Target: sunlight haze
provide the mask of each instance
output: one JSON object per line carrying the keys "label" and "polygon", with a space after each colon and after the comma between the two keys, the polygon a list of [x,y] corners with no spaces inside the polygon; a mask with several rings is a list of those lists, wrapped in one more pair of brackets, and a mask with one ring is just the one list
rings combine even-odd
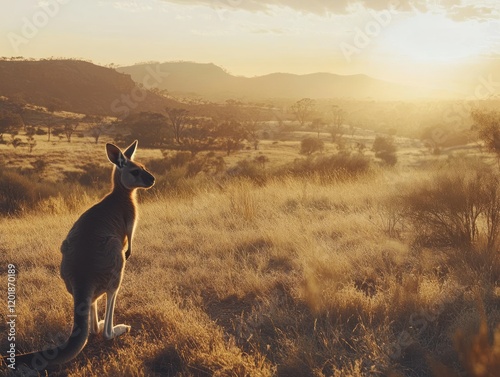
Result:
{"label": "sunlight haze", "polygon": [[459,66],[473,58],[481,64],[497,62],[500,51],[498,1],[436,1],[318,1],[314,2],[229,0],[207,1],[168,1],[150,0],[94,1],[80,2],[64,0],[44,0],[36,2],[17,2],[9,4],[9,10],[0,14],[0,27],[4,36],[0,43],[1,55],[39,58],[56,57],[89,59],[98,64],[130,65],[142,61],[192,61],[204,63],[210,62],[223,67],[235,75],[252,76],[280,72],[303,74],[315,72],[328,72],[340,74],[354,74],[361,73],[385,80],[400,82],[416,81],[410,75],[417,73],[417,80],[439,81],[441,65]]}

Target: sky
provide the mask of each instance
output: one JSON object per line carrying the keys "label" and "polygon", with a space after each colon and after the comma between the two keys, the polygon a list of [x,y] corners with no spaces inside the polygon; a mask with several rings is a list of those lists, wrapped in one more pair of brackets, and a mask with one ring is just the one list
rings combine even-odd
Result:
{"label": "sky", "polygon": [[327,72],[341,74],[367,74],[373,77],[399,82],[437,81],[468,71],[472,67],[500,62],[500,0],[490,0],[255,0],[23,0],[13,1],[1,0],[0,25],[0,56],[83,58],[98,64],[130,65],[147,61],[191,61],[217,64],[233,74],[251,77],[276,72],[298,73]]}

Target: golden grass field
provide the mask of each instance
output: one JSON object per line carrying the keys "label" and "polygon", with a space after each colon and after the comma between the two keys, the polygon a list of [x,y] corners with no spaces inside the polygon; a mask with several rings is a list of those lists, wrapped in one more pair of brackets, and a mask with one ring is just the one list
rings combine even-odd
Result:
{"label": "golden grass field", "polygon": [[[431,176],[437,168],[397,168],[376,168],[359,179],[324,182],[313,179],[280,177],[259,186],[241,178],[196,188],[189,194],[172,196],[158,190],[140,193],[140,219],[136,230],[135,249],[128,262],[115,313],[115,322],[132,325],[131,332],[109,342],[92,335],[84,351],[73,361],[50,371],[50,376],[374,376],[458,376],[465,372],[472,376],[496,376],[500,366],[500,331],[493,340],[494,329],[500,322],[500,260],[497,254],[449,249],[424,247],[414,243],[414,228],[402,216],[397,203],[400,195]],[[72,320],[72,299],[59,275],[60,244],[81,212],[98,199],[101,193],[76,191],[71,207],[61,198],[54,198],[19,216],[0,218],[0,266],[4,272],[9,262],[17,266],[17,350],[23,352],[37,350],[48,344],[60,343],[70,332]],[[93,157],[98,164],[108,166],[103,146],[80,142],[69,148],[61,143],[46,150],[40,142],[31,157],[0,145],[4,163],[20,164],[34,158],[49,158],[55,162],[47,167],[47,176],[57,173],[57,166],[78,170],[78,162]],[[286,147],[264,145],[260,151],[278,159],[292,158],[293,152]],[[139,149],[136,160],[144,162],[162,155],[158,152]],[[0,336],[0,350],[8,349],[6,336]],[[5,322],[1,322],[0,334],[7,334]],[[0,284],[5,297],[7,282]]]}

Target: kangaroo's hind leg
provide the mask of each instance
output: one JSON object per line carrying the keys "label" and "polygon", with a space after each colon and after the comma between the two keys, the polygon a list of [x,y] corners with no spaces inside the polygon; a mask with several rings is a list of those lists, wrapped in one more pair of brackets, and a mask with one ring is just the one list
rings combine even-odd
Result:
{"label": "kangaroo's hind leg", "polygon": [[101,267],[98,274],[99,278],[99,292],[106,292],[106,309],[104,321],[103,333],[104,339],[111,339],[131,330],[129,325],[113,325],[113,320],[116,297],[120,287],[123,275],[125,264],[125,257],[123,251],[123,241],[116,237],[109,237],[101,254],[102,258],[100,265]]}
{"label": "kangaroo's hind leg", "polygon": [[91,307],[90,315],[91,325],[90,330],[91,334],[98,334],[102,332],[104,328],[104,320],[99,321],[98,317],[97,304],[98,299],[95,299],[92,304]]}
{"label": "kangaroo's hind leg", "polygon": [[113,319],[115,302],[118,289],[107,293],[107,301],[105,317],[103,336],[107,339],[111,339],[116,337],[124,333],[129,332],[131,327],[127,325],[123,324],[113,325]]}

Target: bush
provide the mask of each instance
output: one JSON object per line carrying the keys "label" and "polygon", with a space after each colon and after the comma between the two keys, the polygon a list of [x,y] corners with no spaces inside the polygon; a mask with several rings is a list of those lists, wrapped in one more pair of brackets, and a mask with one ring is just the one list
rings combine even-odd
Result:
{"label": "bush", "polygon": [[48,197],[53,194],[53,190],[44,185],[38,184],[28,177],[12,171],[0,171],[0,214],[9,215],[16,215],[28,209],[32,208],[41,200]]}
{"label": "bush", "polygon": [[265,170],[259,164],[254,161],[247,160],[243,160],[238,162],[236,166],[228,170],[227,174],[232,177],[240,177],[249,179],[253,181],[258,184],[265,184],[268,177]]}
{"label": "bush", "polygon": [[102,189],[105,186],[109,185],[110,179],[110,171],[108,167],[104,167],[97,165],[88,163],[82,167],[83,171],[77,171],[79,172],[71,171],[65,172],[65,182],[70,183],[79,182],[77,183],[81,185],[87,187],[92,187],[98,190]]}
{"label": "bush", "polygon": [[47,135],[47,131],[44,130],[39,127],[38,127],[35,132],[35,134],[40,136],[40,135],[44,136],[42,135]]}
{"label": "bush", "polygon": [[306,159],[299,159],[280,172],[283,174],[290,174],[294,176],[305,177],[318,176],[323,180],[329,180],[341,178],[350,178],[362,175],[368,173],[370,169],[370,160],[365,156],[358,154],[351,154],[346,152],[330,156],[322,156],[310,157]]}
{"label": "bush", "polygon": [[225,171],[225,163],[223,158],[212,153],[208,153],[206,156],[194,155],[188,151],[180,151],[172,154],[164,153],[164,158],[150,160],[146,164],[148,168],[157,178],[154,190],[159,192],[163,191],[176,194],[184,194],[188,193],[193,194],[198,186],[205,185],[207,181],[210,181],[210,176],[220,174]]}
{"label": "bush", "polygon": [[375,156],[380,159],[385,163],[390,166],[394,166],[397,162],[396,150],[397,150],[392,137],[388,137],[376,136],[373,146],[373,151],[375,152]]}
{"label": "bush", "polygon": [[500,222],[500,176],[490,166],[478,160],[459,159],[451,162],[449,166],[433,174],[431,178],[416,185],[414,184],[404,196],[404,202],[407,207],[407,215],[413,222],[417,235],[417,239],[426,246],[447,246],[465,248],[470,248],[479,243],[489,250],[496,246]]}
{"label": "bush", "polygon": [[167,153],[165,153],[163,158],[150,160],[147,165],[149,170],[154,173],[159,174],[165,174],[169,170],[173,168],[180,168],[186,166],[193,158],[192,153],[187,151],[180,151],[170,155]]}
{"label": "bush", "polygon": [[310,155],[316,152],[318,152],[323,151],[324,147],[324,143],[321,139],[309,137],[304,139],[301,142],[301,147],[300,152],[301,154]]}

